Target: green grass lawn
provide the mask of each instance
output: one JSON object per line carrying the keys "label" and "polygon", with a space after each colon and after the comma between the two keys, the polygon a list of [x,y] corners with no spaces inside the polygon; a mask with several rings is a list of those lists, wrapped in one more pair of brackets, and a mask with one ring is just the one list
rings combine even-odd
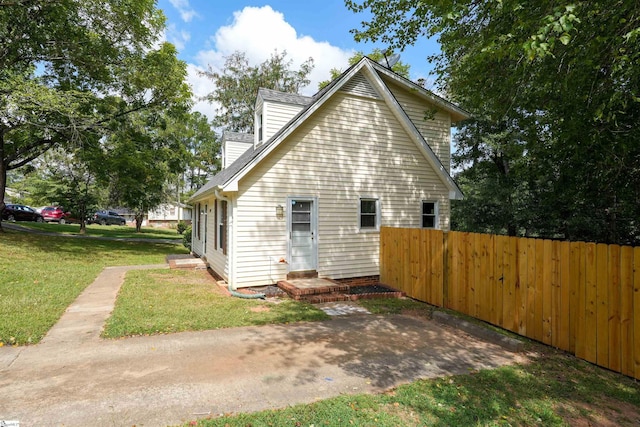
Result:
{"label": "green grass lawn", "polygon": [[[159,239],[172,239],[181,240],[182,236],[174,229],[147,227],[142,227],[141,232],[137,233],[134,226],[124,226],[91,224],[86,226],[86,235],[93,236],[120,238],[136,238]],[[32,222],[17,222],[16,225],[22,226],[37,230],[67,234],[79,234],[80,228],[79,224],[38,223]]]}
{"label": "green grass lawn", "polygon": [[39,342],[64,311],[75,299],[97,276],[104,267],[108,266],[164,263],[166,255],[172,253],[184,253],[188,251],[180,244],[158,244],[55,237],[10,230],[5,230],[0,236],[0,344],[16,344],[20,345]]}
{"label": "green grass lawn", "polygon": [[209,274],[203,271],[157,270],[128,271],[123,287],[120,291],[113,314],[107,322],[103,335],[110,338],[125,336],[213,329],[265,324],[323,320],[328,319],[328,315],[311,305],[291,300],[282,300],[277,303],[231,297],[223,293]]}

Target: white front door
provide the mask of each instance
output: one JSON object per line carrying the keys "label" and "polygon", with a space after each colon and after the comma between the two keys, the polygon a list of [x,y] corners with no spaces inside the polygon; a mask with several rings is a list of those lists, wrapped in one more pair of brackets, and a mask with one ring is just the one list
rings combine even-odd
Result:
{"label": "white front door", "polygon": [[314,199],[308,198],[289,198],[288,220],[289,236],[289,271],[302,271],[315,270],[317,266],[317,226],[316,203]]}

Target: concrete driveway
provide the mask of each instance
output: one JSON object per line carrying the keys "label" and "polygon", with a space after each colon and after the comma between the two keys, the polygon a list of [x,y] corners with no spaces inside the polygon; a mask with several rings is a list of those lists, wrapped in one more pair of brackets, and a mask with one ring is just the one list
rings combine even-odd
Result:
{"label": "concrete driveway", "polygon": [[522,356],[435,322],[415,317],[361,315],[337,316],[326,322],[240,328],[110,340],[99,339],[100,328],[108,316],[127,268],[107,268],[68,310],[40,344],[26,347],[0,349],[0,420],[18,420],[21,426],[161,426],[178,424],[199,418],[227,413],[254,411],[310,402],[343,394],[375,393],[421,378],[466,373],[475,369],[491,368],[522,360]]}

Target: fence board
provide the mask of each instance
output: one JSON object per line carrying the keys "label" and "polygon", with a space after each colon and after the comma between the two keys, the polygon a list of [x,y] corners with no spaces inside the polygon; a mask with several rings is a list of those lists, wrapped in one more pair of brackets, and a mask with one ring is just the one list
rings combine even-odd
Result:
{"label": "fence board", "polygon": [[480,273],[480,265],[481,263],[479,255],[480,251],[480,240],[476,234],[469,234],[472,244],[472,248],[470,262],[472,269],[470,273],[470,284],[469,307],[470,311],[466,313],[477,318],[481,318],[481,315],[479,307],[480,301],[481,282]]}
{"label": "fence board", "polygon": [[432,257],[430,273],[432,286],[431,288],[433,304],[442,307],[444,300],[444,291],[443,287],[444,271],[445,264],[443,255],[444,251],[444,238],[443,233],[439,230],[427,230],[426,236],[434,236],[428,239],[429,247]]}
{"label": "fence board", "polygon": [[529,269],[528,265],[529,255],[529,246],[528,239],[520,239],[518,242],[518,294],[516,300],[519,301],[518,308],[518,314],[519,320],[518,333],[525,336],[529,336],[527,328],[528,318],[528,311],[529,306],[528,297],[528,273]]}
{"label": "fence board", "polygon": [[608,345],[609,353],[608,357],[609,369],[620,372],[621,368],[620,315],[620,247],[615,245],[610,245],[608,248],[608,270],[607,274],[609,281],[607,288],[608,296]]}
{"label": "fence board", "polygon": [[633,347],[634,369],[634,375],[636,378],[640,378],[640,288],[640,247],[634,248],[633,289],[634,299],[633,297],[634,309],[633,327],[634,329]]}
{"label": "fence board", "polygon": [[489,235],[481,235],[482,236],[478,241],[478,248],[479,252],[477,261],[479,266],[478,272],[478,276],[480,284],[479,288],[477,305],[479,313],[481,314],[481,319],[487,322],[491,322],[490,310],[491,300],[492,296],[490,283],[491,261],[488,255]]}
{"label": "fence board", "polygon": [[579,242],[563,242],[457,232],[442,233],[438,230],[383,228],[380,233],[380,280],[405,292],[410,296],[437,305],[444,306],[573,353],[578,357],[633,377],[640,378],[640,248]]}
{"label": "fence board", "polygon": [[585,352],[584,359],[595,364],[597,360],[597,275],[596,252],[596,245],[592,243],[586,243],[585,271],[586,298],[585,305]]}
{"label": "fence board", "polygon": [[634,348],[633,344],[634,336],[634,300],[633,277],[633,248],[626,246],[621,248],[620,258],[620,294],[621,308],[620,312],[621,328],[621,371],[623,374],[633,376],[635,371],[633,352]]}
{"label": "fence board", "polygon": [[567,351],[571,351],[570,339],[571,333],[570,317],[571,307],[570,264],[570,242],[559,242],[559,258],[558,262],[559,274],[559,284],[558,282],[559,292],[558,294],[559,298],[558,309],[556,315],[556,331],[557,339],[556,344],[558,348]]}
{"label": "fence board", "polygon": [[459,264],[460,255],[459,248],[457,244],[458,233],[453,232],[449,232],[446,237],[447,239],[447,249],[449,257],[448,264],[448,281],[443,284],[446,286],[445,294],[447,295],[447,299],[445,302],[444,307],[459,311],[457,307],[458,307],[459,296],[457,284],[459,280],[460,265]]}
{"label": "fence board", "polygon": [[470,313],[469,306],[469,289],[473,286],[472,281],[472,277],[470,277],[470,269],[469,254],[472,250],[469,239],[469,233],[459,234],[458,245],[458,249],[461,255],[459,267],[461,272],[458,283],[456,284],[460,296],[459,301],[459,310],[463,313]]}
{"label": "fence board", "polygon": [[380,281],[391,285],[392,283],[388,274],[390,267],[389,250],[389,246],[391,243],[391,235],[392,231],[387,228],[381,228],[380,233]]}
{"label": "fence board", "polygon": [[416,231],[420,230],[409,230],[408,235],[409,251],[408,255],[411,269],[410,270],[411,274],[409,279],[410,283],[407,284],[407,288],[411,290],[412,294],[417,296],[414,298],[431,303],[425,298],[426,290],[425,288],[428,288],[428,284],[422,281],[424,277],[421,273],[422,266],[426,265],[426,264],[423,258],[425,255],[422,250],[421,243],[421,236]]}
{"label": "fence board", "polygon": [[609,368],[609,346],[608,304],[608,246],[605,244],[597,244],[596,249],[596,269],[597,267],[596,278],[597,282],[596,287],[596,297],[597,305],[596,309],[597,327],[597,344],[596,364]]}
{"label": "fence board", "polygon": [[510,293],[508,286],[508,280],[507,276],[509,268],[508,247],[509,239],[504,236],[495,236],[496,257],[497,256],[495,265],[494,282],[497,289],[497,300],[495,316],[495,324],[506,329],[510,329],[513,325],[505,326],[505,311],[510,311],[512,306]]}
{"label": "fence board", "polygon": [[542,319],[542,341],[548,345],[552,344],[552,333],[551,322],[553,303],[553,289],[554,285],[553,280],[553,242],[550,240],[542,240],[542,261],[543,269],[539,285],[542,295],[542,311],[541,315]]}
{"label": "fence board", "polygon": [[534,298],[532,323],[534,333],[533,338],[539,341],[543,341],[543,300],[542,287],[544,271],[544,240],[531,239],[534,248],[535,258],[534,267],[532,272],[533,298]]}
{"label": "fence board", "polygon": [[504,274],[505,280],[504,282],[507,292],[504,297],[508,296],[509,304],[503,310],[503,316],[505,324],[509,325],[508,329],[514,332],[518,332],[518,328],[520,316],[519,305],[519,289],[517,263],[517,239],[509,238],[505,256],[505,269]]}
{"label": "fence board", "polygon": [[576,267],[574,271],[576,278],[577,285],[576,287],[578,295],[577,301],[575,323],[575,355],[586,360],[587,310],[587,293],[586,270],[587,249],[585,243],[572,243],[572,249],[576,249],[572,257]]}

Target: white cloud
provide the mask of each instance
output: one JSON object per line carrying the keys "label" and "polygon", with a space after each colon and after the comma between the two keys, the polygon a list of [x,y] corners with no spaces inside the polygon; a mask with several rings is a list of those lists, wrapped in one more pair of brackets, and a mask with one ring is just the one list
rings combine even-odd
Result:
{"label": "white cloud", "polygon": [[191,34],[187,31],[183,30],[178,30],[174,24],[171,24],[167,26],[164,36],[166,40],[170,42],[175,46],[178,51],[182,51],[191,38]]}
{"label": "white cloud", "polygon": [[206,95],[211,92],[211,88],[212,84],[210,79],[200,74],[204,69],[192,64],[187,64],[188,81],[196,98],[195,103],[192,109],[205,115],[211,120],[215,115],[215,106],[206,101],[198,101],[199,98]]}
{"label": "white cloud", "polygon": [[210,67],[215,71],[222,71],[225,57],[236,51],[244,52],[252,65],[256,65],[268,59],[275,50],[279,52],[287,51],[287,59],[292,60],[292,67],[296,69],[311,56],[314,60],[314,68],[308,77],[312,82],[301,91],[308,96],[317,92],[318,83],[329,78],[331,68],[347,69],[348,59],[355,51],[341,49],[323,41],[317,41],[310,37],[301,35],[286,21],[283,14],[274,10],[269,6],[262,7],[246,7],[240,11],[234,12],[233,20],[229,25],[220,27],[210,39],[212,43],[213,49],[198,52],[195,64],[190,65],[189,79],[197,96],[202,96],[212,91],[211,81],[207,79],[208,86],[191,73],[197,69],[205,69]]}
{"label": "white cloud", "polygon": [[197,12],[190,7],[189,0],[169,0],[173,7],[177,9],[180,14],[183,21],[186,22],[190,22],[193,18],[198,16]]}

